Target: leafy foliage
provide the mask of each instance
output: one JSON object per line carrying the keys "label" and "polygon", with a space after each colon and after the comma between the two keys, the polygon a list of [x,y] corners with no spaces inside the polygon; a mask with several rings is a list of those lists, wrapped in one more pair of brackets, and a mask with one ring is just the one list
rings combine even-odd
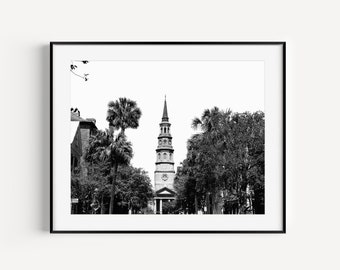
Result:
{"label": "leafy foliage", "polygon": [[[264,213],[264,112],[259,112],[251,113],[247,112],[243,113],[234,113],[230,110],[223,111],[216,107],[205,110],[200,118],[195,118],[191,126],[201,132],[189,138],[187,146],[188,150],[187,157],[182,164],[182,168],[177,174],[175,180],[175,187],[181,207],[185,204],[189,211],[196,212],[206,206],[207,213],[221,213],[228,203],[237,204],[237,213],[246,213],[249,209],[249,204],[253,204],[252,211],[256,213]],[[255,193],[255,197],[251,197],[252,192]]]}
{"label": "leafy foliage", "polygon": [[[82,177],[78,174],[73,174],[71,178],[71,192],[72,198],[78,198],[81,209],[79,209],[79,213],[88,214],[93,213],[93,207],[90,206],[94,201],[98,201],[100,205],[100,210],[96,214],[109,214],[110,194],[112,185],[110,182],[113,176],[110,171],[106,168],[107,164],[91,165],[88,166],[88,177]],[[114,206],[115,213],[127,214],[130,209],[134,213],[141,213],[142,211],[146,211],[148,201],[152,198],[153,194],[151,185],[151,181],[146,172],[139,168],[135,168],[131,166],[121,166],[118,170],[117,174],[116,187]],[[105,174],[108,170],[109,174]]]}
{"label": "leafy foliage", "polygon": [[128,206],[128,207],[133,213],[137,213],[141,211],[147,207],[148,201],[152,198],[153,194],[152,190],[151,181],[146,172],[139,168],[135,168],[131,166],[123,166],[119,171],[119,179],[117,182],[117,188],[116,192],[117,200],[122,205]]}

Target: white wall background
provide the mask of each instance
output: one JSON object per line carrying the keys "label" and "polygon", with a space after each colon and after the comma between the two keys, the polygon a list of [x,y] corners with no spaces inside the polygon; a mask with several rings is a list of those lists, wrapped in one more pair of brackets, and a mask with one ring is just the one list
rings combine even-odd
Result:
{"label": "white wall background", "polygon": [[[338,104],[340,99],[339,63],[340,59],[339,11],[340,5],[338,1],[255,1],[251,0],[241,1],[176,1],[65,1],[3,1],[0,10],[0,111],[1,115],[0,188],[1,207],[0,230],[0,269],[151,269],[160,267],[170,269],[339,269],[338,257],[340,234],[339,198],[340,180],[338,167],[340,128]],[[50,235],[48,231],[49,223],[49,51],[48,44],[51,40],[70,41],[93,40],[112,41],[195,40],[202,41],[287,40],[287,235]]]}

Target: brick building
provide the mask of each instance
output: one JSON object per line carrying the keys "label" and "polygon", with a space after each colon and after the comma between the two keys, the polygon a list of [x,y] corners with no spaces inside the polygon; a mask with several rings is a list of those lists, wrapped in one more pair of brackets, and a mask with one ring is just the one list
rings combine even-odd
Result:
{"label": "brick building", "polygon": [[79,172],[82,177],[87,177],[87,169],[85,165],[85,159],[84,155],[87,147],[89,143],[90,136],[94,134],[97,130],[96,123],[96,119],[89,118],[83,119],[80,115],[80,110],[71,108],[71,172]]}

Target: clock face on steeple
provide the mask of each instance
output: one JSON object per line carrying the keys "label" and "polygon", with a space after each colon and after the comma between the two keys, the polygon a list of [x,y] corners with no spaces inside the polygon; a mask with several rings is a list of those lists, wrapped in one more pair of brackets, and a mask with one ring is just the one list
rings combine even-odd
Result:
{"label": "clock face on steeple", "polygon": [[168,177],[167,174],[163,174],[162,176],[162,180],[165,181],[167,181]]}

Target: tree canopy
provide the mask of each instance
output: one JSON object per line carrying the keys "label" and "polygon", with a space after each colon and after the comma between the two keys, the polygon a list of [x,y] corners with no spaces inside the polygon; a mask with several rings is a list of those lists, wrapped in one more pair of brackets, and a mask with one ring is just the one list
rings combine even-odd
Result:
{"label": "tree canopy", "polygon": [[206,208],[206,213],[221,213],[225,211],[235,213],[246,213],[250,211],[254,213],[264,213],[264,113],[259,111],[254,113],[234,113],[230,110],[223,110],[216,107],[205,110],[200,118],[195,118],[192,123],[192,127],[200,131],[188,140],[187,147],[188,151],[186,159],[182,163],[182,167],[177,173],[175,180],[175,186],[180,207],[184,205],[192,212],[196,212],[200,209]]}

